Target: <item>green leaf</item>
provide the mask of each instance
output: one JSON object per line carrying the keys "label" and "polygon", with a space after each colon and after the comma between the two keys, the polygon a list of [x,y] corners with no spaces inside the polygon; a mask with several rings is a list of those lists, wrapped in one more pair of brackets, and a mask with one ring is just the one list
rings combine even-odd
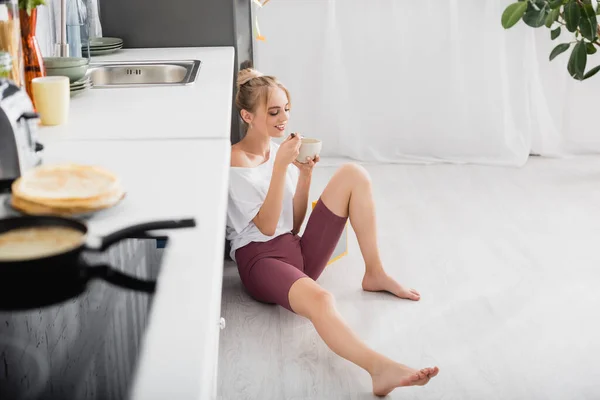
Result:
{"label": "green leaf", "polygon": [[581,17],[581,13],[580,6],[575,2],[571,2],[565,6],[565,20],[567,28],[570,32],[575,32],[578,28]]}
{"label": "green leaf", "polygon": [[551,39],[554,40],[560,36],[561,32],[561,27],[559,27],[551,31]]}
{"label": "green leaf", "polygon": [[549,3],[549,5],[552,10],[559,9],[563,4],[563,0],[550,0]]}
{"label": "green leaf", "polygon": [[546,5],[545,5],[538,10],[531,5],[530,6],[523,16],[523,21],[528,25],[532,27],[537,28],[544,26],[548,13],[548,9]]}
{"label": "green leaf", "polygon": [[551,28],[555,21],[556,22],[557,21],[560,15],[560,9],[554,9],[548,14],[546,19],[545,24],[547,28]]}
{"label": "green leaf", "polygon": [[582,40],[577,43],[574,48],[571,54],[568,64],[568,71],[572,77],[579,80],[583,80],[587,62],[587,58],[586,43]]}
{"label": "green leaf", "polygon": [[25,10],[26,10],[28,15],[30,15],[32,10],[41,5],[45,5],[46,4],[45,0],[20,0],[18,1],[19,7],[20,9]]}
{"label": "green leaf", "polygon": [[551,61],[559,55],[563,53],[569,49],[570,45],[570,43],[562,43],[564,44],[560,44],[553,49],[550,55],[549,60]]}
{"label": "green leaf", "polygon": [[586,46],[586,50],[588,55],[596,54],[597,50],[595,45],[591,43],[587,43]]}
{"label": "green leaf", "polygon": [[518,2],[510,5],[506,8],[502,16],[502,26],[506,29],[508,29],[515,25],[523,16],[526,10],[527,10],[528,2]]}
{"label": "green leaf", "polygon": [[589,79],[590,78],[595,75],[599,70],[600,72],[600,65],[599,65],[587,72],[583,78],[583,80]]}
{"label": "green leaf", "polygon": [[582,36],[590,41],[594,41],[597,37],[598,22],[592,4],[587,4],[583,6],[583,14],[579,23]]}

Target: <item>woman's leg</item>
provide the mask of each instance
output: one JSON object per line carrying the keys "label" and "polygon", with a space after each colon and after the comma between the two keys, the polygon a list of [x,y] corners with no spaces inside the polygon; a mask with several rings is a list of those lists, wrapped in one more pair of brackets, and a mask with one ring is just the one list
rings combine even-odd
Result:
{"label": "woman's leg", "polygon": [[335,173],[322,194],[321,200],[328,209],[339,217],[348,217],[356,234],[361,252],[365,263],[366,269],[362,284],[363,289],[367,291],[387,291],[399,297],[417,301],[420,297],[419,293],[413,289],[406,288],[397,282],[384,271],[378,248],[375,207],[372,193],[370,177],[364,168],[355,164],[346,164]]}
{"label": "woman's leg", "polygon": [[306,277],[306,275],[302,270],[302,264],[303,260],[298,240],[291,235],[283,235],[266,243],[252,243],[236,252],[236,258],[241,280],[247,291],[254,299],[265,303],[278,304],[291,311],[288,295],[291,287],[296,280]]}
{"label": "woman's leg", "polygon": [[293,311],[309,319],[313,324],[318,333],[331,350],[340,356],[352,362],[367,371],[372,377],[374,395],[385,396],[397,387],[427,384],[432,377],[436,376],[439,370],[437,367],[418,370],[413,369],[389,359],[366,346],[346,324],[336,309],[332,295],[323,289],[309,277],[297,279],[291,287],[289,293],[289,303]]}

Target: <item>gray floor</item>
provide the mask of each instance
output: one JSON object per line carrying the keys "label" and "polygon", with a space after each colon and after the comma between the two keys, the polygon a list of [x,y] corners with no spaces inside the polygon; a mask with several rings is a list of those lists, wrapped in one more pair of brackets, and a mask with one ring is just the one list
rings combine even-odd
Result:
{"label": "gray floor", "polygon": [[[327,268],[318,282],[336,296],[339,310],[359,336],[378,351],[413,367],[439,365],[441,374],[425,388],[400,388],[387,397],[393,399],[487,400],[524,399],[600,399],[600,189],[600,158],[585,157],[567,160],[532,159],[524,169],[449,165],[427,166],[388,165],[367,167],[372,176],[378,210],[381,251],[389,272],[401,281],[420,290],[423,298],[418,304],[400,300],[384,294],[363,293],[360,289],[363,266],[356,241],[351,233],[350,255]],[[219,399],[372,399],[369,375],[330,352],[307,321],[283,309],[254,302],[244,291],[234,265],[225,267],[222,312],[228,323],[221,337],[219,375]],[[320,167],[315,173],[312,198],[316,199],[334,170]]]}

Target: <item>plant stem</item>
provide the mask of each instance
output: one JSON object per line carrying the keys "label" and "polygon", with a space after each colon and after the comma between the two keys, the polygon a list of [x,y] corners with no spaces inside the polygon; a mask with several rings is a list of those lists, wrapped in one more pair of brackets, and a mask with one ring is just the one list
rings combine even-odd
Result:
{"label": "plant stem", "polygon": [[[563,15],[561,12],[559,19],[556,21],[555,22],[561,25],[566,27],[566,23],[560,20],[560,18],[563,18],[564,19]],[[589,43],[591,43],[599,47],[600,47],[600,39],[596,39],[595,41],[591,42]],[[583,37],[581,34],[579,27],[578,29],[573,33],[578,34]],[[598,35],[600,38],[600,23],[597,28]]]}
{"label": "plant stem", "polygon": [[535,4],[534,0],[529,0],[529,2],[536,11],[540,11],[540,8]]}

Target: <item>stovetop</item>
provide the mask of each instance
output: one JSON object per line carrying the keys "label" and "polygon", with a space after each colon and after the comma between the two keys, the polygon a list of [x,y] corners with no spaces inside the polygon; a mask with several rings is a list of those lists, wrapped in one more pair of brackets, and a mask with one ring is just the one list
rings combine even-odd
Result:
{"label": "stovetop", "polygon": [[[51,307],[21,312],[0,312],[0,400],[38,399],[57,400],[127,399],[139,356],[141,343],[154,296],[120,289],[101,281],[92,281],[84,294],[78,298]],[[146,279],[157,279],[162,261],[162,249],[157,248],[157,241],[152,239],[131,239],[122,242],[102,255],[85,254],[83,258],[91,263],[108,262],[118,269]],[[1,290],[11,290],[2,286]]]}

